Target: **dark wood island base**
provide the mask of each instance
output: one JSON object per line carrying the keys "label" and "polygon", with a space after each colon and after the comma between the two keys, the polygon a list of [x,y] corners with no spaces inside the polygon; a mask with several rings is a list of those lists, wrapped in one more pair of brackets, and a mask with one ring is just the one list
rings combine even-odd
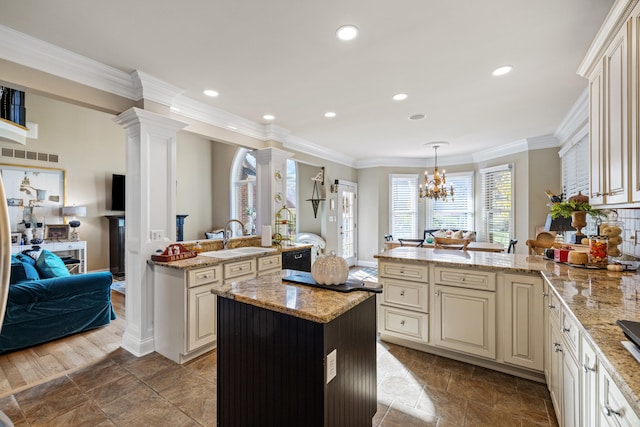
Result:
{"label": "dark wood island base", "polygon": [[[219,426],[239,427],[272,426],[370,426],[377,407],[376,350],[376,311],[375,296],[368,297],[335,318],[325,323],[219,296],[217,300],[217,417]],[[336,349],[336,376],[327,383],[327,356]],[[309,292],[336,293],[331,291],[313,290]],[[282,282],[283,287],[293,287]]]}

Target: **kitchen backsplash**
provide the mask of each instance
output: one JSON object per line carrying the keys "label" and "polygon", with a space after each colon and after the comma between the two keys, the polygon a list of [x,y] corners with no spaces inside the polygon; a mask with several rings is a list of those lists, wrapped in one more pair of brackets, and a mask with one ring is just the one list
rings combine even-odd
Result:
{"label": "kitchen backsplash", "polygon": [[624,229],[622,251],[624,256],[640,259],[640,241],[636,241],[640,238],[640,209],[617,209],[618,215],[618,219],[624,223]]}

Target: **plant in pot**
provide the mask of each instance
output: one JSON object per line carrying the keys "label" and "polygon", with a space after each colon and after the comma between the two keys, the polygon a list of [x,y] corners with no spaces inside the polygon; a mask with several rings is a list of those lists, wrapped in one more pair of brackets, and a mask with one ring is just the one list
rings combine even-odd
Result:
{"label": "plant in pot", "polygon": [[551,205],[551,213],[553,220],[559,217],[568,218],[572,218],[571,226],[577,229],[576,230],[575,242],[579,244],[585,236],[582,232],[582,228],[586,226],[586,216],[587,214],[595,218],[605,217],[605,215],[602,210],[593,208],[589,203],[589,198],[580,192],[576,195],[571,197],[566,201],[557,202]]}

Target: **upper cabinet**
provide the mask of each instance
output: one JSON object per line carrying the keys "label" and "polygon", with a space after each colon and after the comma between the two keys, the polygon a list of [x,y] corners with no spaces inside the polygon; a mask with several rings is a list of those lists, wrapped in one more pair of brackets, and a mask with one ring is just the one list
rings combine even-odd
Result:
{"label": "upper cabinet", "polygon": [[640,23],[640,5],[637,0],[616,2],[596,37],[578,71],[580,75],[589,79],[589,88],[590,172],[590,202],[595,205],[640,206],[640,168],[638,164],[639,156],[637,145],[640,106],[637,91],[640,86]]}

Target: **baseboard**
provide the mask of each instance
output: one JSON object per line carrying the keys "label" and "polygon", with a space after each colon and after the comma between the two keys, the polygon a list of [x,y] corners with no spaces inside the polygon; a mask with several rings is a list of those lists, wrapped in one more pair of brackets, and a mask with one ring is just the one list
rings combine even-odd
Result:
{"label": "baseboard", "polygon": [[123,335],[121,347],[123,348],[137,357],[141,357],[145,355],[149,354],[155,351],[154,339],[150,338],[142,341],[137,339],[133,336],[129,334],[125,331]]}

